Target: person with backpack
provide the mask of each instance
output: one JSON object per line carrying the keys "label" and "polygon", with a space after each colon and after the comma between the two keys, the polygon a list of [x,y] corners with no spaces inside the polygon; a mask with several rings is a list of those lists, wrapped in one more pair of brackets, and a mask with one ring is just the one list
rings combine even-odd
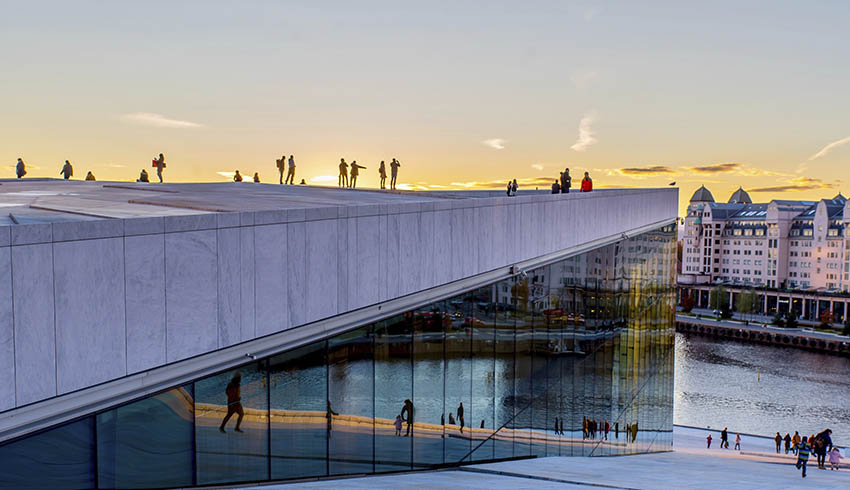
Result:
{"label": "person with backpack", "polygon": [[16,169],[16,175],[18,179],[20,179],[24,176],[26,175],[25,163],[23,162],[22,158],[19,157],[17,160]]}
{"label": "person with backpack", "polygon": [[156,160],[155,158],[153,162],[157,170],[157,175],[161,184],[163,182],[163,178],[162,173],[166,165],[164,156],[161,152]]}
{"label": "person with backpack", "polygon": [[825,463],[827,452],[831,451],[833,447],[831,436],[831,430],[827,428],[815,437],[815,441],[814,450],[817,457],[818,469],[826,469]]}
{"label": "person with backpack", "polygon": [[561,193],[569,193],[571,186],[571,177],[569,173],[569,168],[565,168],[565,172],[561,173]]}
{"label": "person with backpack", "polygon": [[276,160],[276,165],[279,175],[279,184],[282,185],[284,184],[283,177],[284,179],[284,171],[286,159],[286,155],[284,154],[281,158]]}
{"label": "person with backpack", "polygon": [[63,175],[63,176],[65,180],[69,180],[72,175],[73,177],[73,168],[69,161],[65,159],[65,162],[61,170],[60,169],[60,174]]}

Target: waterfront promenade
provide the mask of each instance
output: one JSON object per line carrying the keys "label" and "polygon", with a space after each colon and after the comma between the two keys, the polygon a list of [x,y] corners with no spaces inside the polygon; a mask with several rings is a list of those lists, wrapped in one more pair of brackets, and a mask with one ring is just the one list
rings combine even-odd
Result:
{"label": "waterfront promenade", "polygon": [[[708,431],[677,426],[674,430],[674,448],[672,452],[619,457],[574,458],[551,457],[468,466],[449,470],[336,480],[318,481],[257,487],[256,489],[327,488],[372,489],[378,488],[413,489],[462,488],[494,490],[501,489],[535,488],[546,489],[553,488],[666,489],[670,488],[750,490],[795,488],[844,489],[850,487],[850,470],[845,464],[840,471],[819,470],[812,458],[807,478],[803,479],[793,465],[795,457],[775,454],[772,439],[742,435],[742,451],[719,449],[719,434],[713,433],[716,442],[711,450],[705,449],[705,437]],[[729,436],[734,442],[734,433]]]}

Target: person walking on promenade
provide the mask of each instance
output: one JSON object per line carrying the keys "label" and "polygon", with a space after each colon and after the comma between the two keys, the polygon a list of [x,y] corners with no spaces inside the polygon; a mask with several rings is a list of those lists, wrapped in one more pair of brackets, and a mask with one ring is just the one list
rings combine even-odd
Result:
{"label": "person walking on promenade", "polygon": [[340,160],[339,168],[338,185],[340,187],[348,187],[348,165],[342,157]]}
{"label": "person walking on promenade", "polygon": [[413,425],[414,409],[412,401],[410,399],[406,399],[401,412],[402,418],[406,423],[406,430],[405,437],[412,436]]}
{"label": "person walking on promenade", "polygon": [[73,175],[73,168],[69,161],[65,159],[65,163],[60,171],[61,176],[62,175],[65,180],[69,180]]}
{"label": "person walking on promenade", "polygon": [[569,168],[565,168],[565,172],[562,174],[561,191],[563,193],[569,193],[571,186],[571,177],[569,173]]}
{"label": "person walking on promenade", "polygon": [[783,440],[784,440],[784,444],[785,454],[788,454],[790,450],[791,442],[791,437],[789,433],[786,433],[786,434]]}
{"label": "person walking on promenade", "polygon": [[398,168],[402,165],[398,162],[396,158],[393,158],[390,164],[391,170],[391,189],[394,190],[396,189],[396,184],[398,172]]}
{"label": "person walking on promenade", "polygon": [[258,172],[255,172],[253,176],[253,182],[256,183],[260,183],[260,178],[258,174]]}
{"label": "person walking on promenade", "polygon": [[779,454],[782,440],[782,438],[779,432],[777,432],[774,438],[776,449],[776,453]]}
{"label": "person walking on promenade", "polygon": [[728,449],[728,434],[727,429],[725,426],[724,428],[721,432],[721,448],[725,448]]}
{"label": "person walking on promenade", "polygon": [[237,371],[233,376],[231,380],[226,386],[225,392],[227,400],[227,413],[220,425],[219,429],[221,433],[226,433],[225,426],[234,413],[238,415],[235,430],[237,432],[242,432],[240,427],[244,416],[244,411],[241,402],[241,373]]}
{"label": "person walking on promenade", "polygon": [[21,158],[20,157],[17,159],[16,170],[16,175],[18,179],[20,179],[24,176],[25,176],[27,172],[26,171],[25,164]]}
{"label": "person walking on promenade", "polygon": [[293,155],[290,155],[288,161],[288,170],[286,178],[284,182],[285,184],[294,185],[295,171],[296,167]]}
{"label": "person walking on promenade", "polygon": [[95,175],[90,171],[89,170],[85,178],[86,181],[96,181]]}
{"label": "person walking on promenade", "polygon": [[840,466],[840,460],[843,458],[840,453],[837,447],[833,447],[831,451],[828,452],[830,465],[830,470],[838,470]]}
{"label": "person walking on promenade", "polygon": [[807,437],[804,436],[799,444],[796,445],[797,456],[796,467],[798,469],[802,469],[802,478],[806,478],[806,467],[809,456],[811,449],[807,441]]}
{"label": "person walking on promenade", "polygon": [[386,189],[385,185],[387,173],[386,175],[385,161],[384,163],[383,159],[380,163],[378,171],[380,179],[380,189]]}
{"label": "person walking on promenade", "polygon": [[734,448],[734,450],[739,450],[740,452],[741,446],[741,437],[739,433],[737,433],[736,436],[736,440]]}
{"label": "person walking on promenade", "polygon": [[552,194],[559,194],[561,188],[559,183],[558,180],[555,180],[551,187],[552,191]]}
{"label": "person walking on promenade", "polygon": [[462,401],[461,401],[457,409],[457,420],[460,426],[460,431],[461,435],[463,433],[463,429],[465,425],[464,413],[464,409]]}
{"label": "person walking on promenade", "polygon": [[166,166],[164,156],[161,152],[156,160],[154,160],[153,163],[157,170],[157,175],[161,184],[163,182],[163,178],[162,173]]}
{"label": "person walking on promenade", "polygon": [[366,169],[367,167],[357,164],[355,159],[351,164],[349,184],[350,188],[354,189],[356,186],[357,178],[359,174],[359,169]]}
{"label": "person walking on promenade", "polygon": [[276,160],[276,165],[279,175],[279,184],[282,185],[284,184],[283,177],[284,179],[284,171],[286,159],[286,155],[284,154],[281,158],[281,159]]}
{"label": "person walking on promenade", "polygon": [[825,469],[825,461],[827,453],[831,451],[833,447],[831,436],[831,429],[826,429],[815,437],[815,453],[817,456],[818,469]]}
{"label": "person walking on promenade", "polygon": [[140,173],[139,179],[137,179],[137,182],[148,183],[149,183],[149,175],[145,169],[142,169]]}
{"label": "person walking on promenade", "polygon": [[796,430],[795,433],[793,437],[792,438],[792,450],[795,455],[797,454],[797,445],[801,442],[801,438],[798,432]]}
{"label": "person walking on promenade", "polygon": [[242,182],[243,180],[243,178],[238,169],[237,169],[233,177],[233,181],[236,182]]}
{"label": "person walking on promenade", "polygon": [[584,177],[581,182],[580,192],[591,192],[593,189],[593,184],[588,172],[584,172]]}
{"label": "person walking on promenade", "polygon": [[710,449],[711,444],[712,440],[712,435],[709,433],[706,438],[707,444],[707,449]]}

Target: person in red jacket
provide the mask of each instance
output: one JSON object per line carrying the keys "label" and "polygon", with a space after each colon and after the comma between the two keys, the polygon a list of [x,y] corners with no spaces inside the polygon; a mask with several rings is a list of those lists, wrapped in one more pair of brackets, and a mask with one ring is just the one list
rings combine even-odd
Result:
{"label": "person in red jacket", "polygon": [[581,182],[580,192],[591,192],[593,189],[593,184],[588,172],[584,172],[584,177]]}

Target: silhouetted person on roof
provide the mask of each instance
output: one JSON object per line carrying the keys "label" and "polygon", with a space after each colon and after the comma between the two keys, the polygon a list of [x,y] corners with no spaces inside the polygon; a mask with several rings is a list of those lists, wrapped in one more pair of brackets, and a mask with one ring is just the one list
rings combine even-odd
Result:
{"label": "silhouetted person on roof", "polygon": [[342,157],[340,160],[339,168],[338,187],[348,187],[348,165]]}
{"label": "silhouetted person on roof", "polygon": [[396,190],[396,184],[398,172],[398,168],[402,165],[394,157],[390,163],[391,169],[391,189]]}
{"label": "silhouetted person on roof", "polygon": [[295,171],[296,166],[293,155],[290,155],[288,161],[288,172],[286,178],[284,182],[285,184],[294,185]]}
{"label": "silhouetted person on roof", "polygon": [[71,176],[73,176],[73,168],[69,161],[65,159],[65,162],[61,170],[60,169],[60,174],[63,175],[64,179],[66,180],[70,179]]}
{"label": "silhouetted person on roof", "polygon": [[219,428],[220,432],[225,433],[225,426],[234,413],[238,415],[235,430],[238,432],[243,432],[240,428],[242,420],[244,416],[244,411],[241,402],[241,374],[237,371],[233,376],[231,380],[227,385],[225,391],[227,399],[227,413],[222,422]]}
{"label": "silhouetted person on roof", "polygon": [[96,181],[94,174],[90,171],[89,170],[85,178],[86,181]]}
{"label": "silhouetted person on roof", "polygon": [[279,174],[279,184],[283,185],[284,172],[286,157],[284,154],[280,159],[276,160],[276,166],[278,170]]}
{"label": "silhouetted person on roof", "polygon": [[584,178],[582,179],[581,184],[580,192],[591,192],[593,189],[593,184],[592,180],[589,176],[589,172],[585,172],[584,174]]}
{"label": "silhouetted person on roof", "polygon": [[137,179],[137,182],[149,183],[149,176],[148,172],[144,169],[142,169],[140,173],[139,179]]}
{"label": "silhouetted person on roof", "polygon": [[386,173],[385,162],[381,160],[380,165],[378,171],[380,178],[380,189],[385,189],[385,183],[387,175]]}
{"label": "silhouetted person on roof", "polygon": [[25,176],[27,172],[26,173],[25,165],[22,159],[18,157],[16,167],[16,175],[18,179],[20,179],[24,176]]}
{"label": "silhouetted person on roof", "polygon": [[161,152],[156,160],[154,160],[154,165],[157,169],[157,175],[161,184],[163,181],[162,173],[164,168],[166,168],[166,164],[165,161],[164,156]]}
{"label": "silhouetted person on roof", "polygon": [[242,182],[243,180],[243,178],[238,169],[237,169],[233,177],[233,181],[236,182]]}
{"label": "silhouetted person on roof", "polygon": [[358,175],[359,175],[359,169],[366,169],[367,167],[356,164],[356,160],[351,162],[350,176],[349,185],[351,188],[355,188]]}
{"label": "silhouetted person on roof", "polygon": [[258,174],[258,172],[255,172],[254,176],[253,174],[253,182],[256,183],[260,183],[260,178]]}
{"label": "silhouetted person on roof", "polygon": [[553,184],[552,185],[552,194],[559,194],[561,189],[558,180],[555,180]]}
{"label": "silhouetted person on roof", "polygon": [[511,194],[515,196],[518,188],[518,185],[516,179],[513,179],[513,180],[511,184]]}
{"label": "silhouetted person on roof", "polygon": [[565,170],[562,174],[561,191],[563,193],[569,193],[571,186],[571,177],[569,173],[569,168],[565,168]]}

